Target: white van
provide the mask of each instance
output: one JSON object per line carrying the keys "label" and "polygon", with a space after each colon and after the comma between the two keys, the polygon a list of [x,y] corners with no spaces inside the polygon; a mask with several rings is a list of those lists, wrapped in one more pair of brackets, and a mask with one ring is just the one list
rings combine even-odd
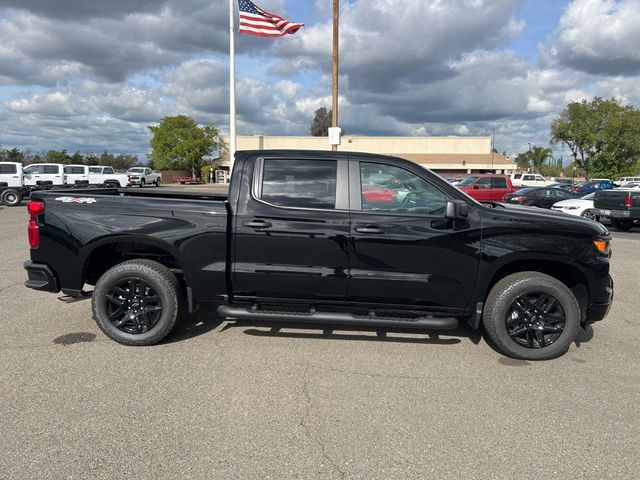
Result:
{"label": "white van", "polygon": [[60,164],[46,163],[40,163],[36,164],[32,164],[23,168],[24,180],[24,186],[50,185],[62,185],[65,183],[65,179],[63,171],[64,165]]}
{"label": "white van", "polygon": [[21,163],[13,162],[0,162],[0,187],[22,187],[23,183],[23,167]]}

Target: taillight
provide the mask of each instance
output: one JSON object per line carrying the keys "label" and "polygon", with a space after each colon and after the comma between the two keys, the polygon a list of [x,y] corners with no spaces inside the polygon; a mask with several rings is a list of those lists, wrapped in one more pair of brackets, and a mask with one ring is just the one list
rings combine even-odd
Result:
{"label": "taillight", "polygon": [[37,222],[37,215],[44,213],[45,209],[45,202],[32,200],[27,203],[27,209],[29,214],[28,233],[28,238],[29,244],[31,248],[38,248],[40,241],[39,232],[39,228]]}
{"label": "taillight", "polygon": [[513,196],[511,200],[518,202],[522,202],[526,200],[526,197],[524,196],[515,196],[514,198]]}
{"label": "taillight", "polygon": [[632,200],[630,192],[625,199],[624,202],[624,206],[627,207],[631,207],[632,205]]}

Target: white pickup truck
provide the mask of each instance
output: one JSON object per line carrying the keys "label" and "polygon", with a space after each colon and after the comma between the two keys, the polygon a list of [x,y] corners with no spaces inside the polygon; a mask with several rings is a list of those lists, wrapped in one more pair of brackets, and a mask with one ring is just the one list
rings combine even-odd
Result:
{"label": "white pickup truck", "polygon": [[161,174],[154,172],[151,168],[145,167],[131,167],[126,173],[129,177],[129,181],[131,185],[140,185],[141,187],[145,185],[152,185],[159,186],[162,180]]}
{"label": "white pickup truck", "polygon": [[546,180],[543,176],[538,174],[522,173],[511,174],[511,180],[514,187],[542,187],[550,185],[555,182]]}
{"label": "white pickup truck", "polygon": [[34,163],[23,168],[23,186],[44,186],[48,185],[57,186],[65,184],[64,171],[63,173],[64,165],[62,164],[46,163]]}
{"label": "white pickup truck", "polygon": [[116,173],[112,166],[108,166],[64,165],[65,183],[69,185],[85,184],[98,185],[105,185],[121,187],[127,187],[129,183],[127,174],[122,174]]}

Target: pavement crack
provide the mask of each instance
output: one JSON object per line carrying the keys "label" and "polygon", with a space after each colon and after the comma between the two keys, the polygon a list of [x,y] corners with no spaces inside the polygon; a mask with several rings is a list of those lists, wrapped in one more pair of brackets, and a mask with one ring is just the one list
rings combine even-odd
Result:
{"label": "pavement crack", "polygon": [[373,378],[401,379],[416,380],[425,380],[424,377],[418,376],[409,375],[393,374],[382,374],[376,373],[362,372],[345,369],[341,369],[326,365],[326,368],[331,371],[346,374],[362,376]]}
{"label": "pavement crack", "polygon": [[300,421],[299,425],[302,426],[305,432],[306,436],[316,443],[319,447],[323,457],[338,473],[341,479],[345,479],[346,472],[342,470],[338,464],[331,457],[327,452],[326,448],[319,435],[316,435],[312,430],[308,424],[308,419],[310,415],[313,404],[313,401],[309,392],[308,374],[310,367],[309,363],[305,362],[305,368],[302,379],[303,379],[303,391],[306,406],[305,411]]}

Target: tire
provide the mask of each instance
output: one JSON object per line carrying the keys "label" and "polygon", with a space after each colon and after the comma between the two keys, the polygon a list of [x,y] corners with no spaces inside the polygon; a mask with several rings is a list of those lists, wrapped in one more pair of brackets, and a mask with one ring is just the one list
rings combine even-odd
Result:
{"label": "tire", "polygon": [[183,297],[177,277],[166,267],[154,261],[142,259],[123,262],[111,268],[99,278],[92,295],[92,307],[93,317],[99,327],[108,337],[121,344],[135,346],[153,345],[164,339],[172,330],[183,309]]}
{"label": "tire", "polygon": [[631,221],[625,220],[612,219],[611,221],[613,226],[618,230],[624,231],[628,231],[629,230],[633,227],[633,223]]}
{"label": "tire", "polygon": [[159,187],[160,183],[160,179],[156,179],[156,181],[154,183],[155,187]]}
{"label": "tire", "polygon": [[483,312],[483,322],[489,338],[501,353],[512,358],[528,360],[546,360],[559,357],[567,352],[578,331],[581,315],[578,301],[570,289],[560,281],[548,275],[539,272],[529,271],[510,275],[502,279],[495,284],[487,297]]}
{"label": "tire", "polygon": [[598,219],[598,217],[597,217],[592,209],[586,209],[586,210],[582,212],[580,216],[583,218],[590,219],[588,220],[593,220],[597,221]]}
{"label": "tire", "polygon": [[23,197],[21,192],[16,189],[10,188],[3,191],[0,195],[0,203],[1,203],[7,206],[18,206],[21,202]]}
{"label": "tire", "polygon": [[145,180],[143,177],[140,181],[140,188],[143,188],[145,185]]}

